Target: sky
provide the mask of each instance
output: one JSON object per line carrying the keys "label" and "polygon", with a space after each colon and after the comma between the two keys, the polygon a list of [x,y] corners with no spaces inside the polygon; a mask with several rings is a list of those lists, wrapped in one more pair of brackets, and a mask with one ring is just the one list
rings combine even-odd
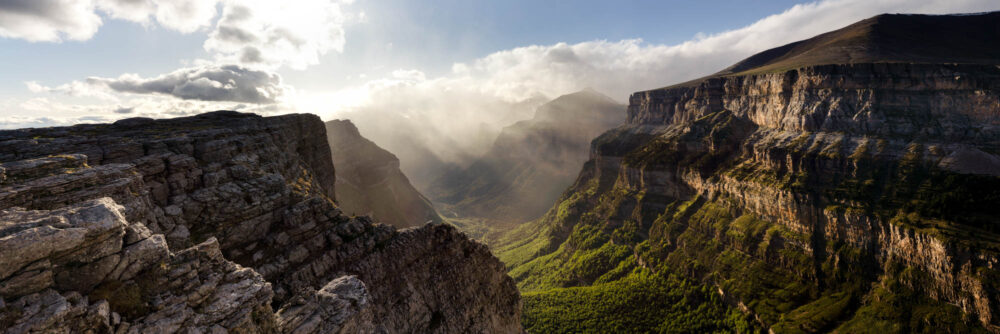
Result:
{"label": "sky", "polygon": [[377,0],[0,0],[0,129],[111,121],[127,117],[176,117],[223,108],[268,115],[295,112],[316,113],[325,119],[356,118],[362,131],[379,138],[392,129],[377,129],[379,119],[398,118],[422,122],[441,137],[424,139],[454,145],[456,150],[477,150],[489,140],[464,140],[486,129],[490,132],[531,115],[532,108],[542,101],[590,87],[624,103],[632,92],[660,87],[712,73],[754,53],[829,31],[880,13],[956,13],[1000,10],[1000,0],[824,0],[811,2],[791,1],[534,1],[440,0],[430,1]]}

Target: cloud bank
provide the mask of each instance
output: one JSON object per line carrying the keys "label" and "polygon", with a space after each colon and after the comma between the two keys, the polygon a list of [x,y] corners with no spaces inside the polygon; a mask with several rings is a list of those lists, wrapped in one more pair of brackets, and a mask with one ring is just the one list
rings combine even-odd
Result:
{"label": "cloud bank", "polygon": [[[134,74],[124,74],[116,78],[93,77],[50,87],[37,82],[26,82],[27,88],[33,93],[95,98],[110,104],[105,108],[87,108],[80,111],[103,110],[111,116],[131,115],[137,110],[145,112],[162,111],[175,116],[174,107],[180,104],[168,98],[190,101],[219,102],[236,102],[254,105],[243,109],[277,111],[285,107],[278,105],[282,96],[290,91],[276,71],[284,67],[301,70],[319,63],[320,57],[330,52],[342,52],[345,41],[344,26],[358,19],[341,8],[351,0],[308,0],[286,1],[247,0],[0,0],[0,37],[15,38],[36,42],[82,41],[92,38],[102,24],[102,18],[130,21],[148,26],[156,25],[182,33],[205,31],[207,37],[202,47],[210,54],[210,59],[195,59],[192,66],[145,79]],[[50,103],[52,107],[65,111],[81,109]],[[156,96],[138,102],[128,97],[137,95]],[[165,106],[148,106],[148,100],[164,101]]]}
{"label": "cloud bank", "polygon": [[280,77],[276,74],[249,69],[234,65],[208,66],[182,69],[152,78],[142,78],[134,74],[126,74],[116,78],[87,78],[88,85],[102,85],[116,92],[138,94],[157,94],[170,96],[185,100],[216,101],[226,101],[262,104],[274,103],[286,88],[282,85]]}
{"label": "cloud bank", "polygon": [[556,96],[591,87],[624,101],[631,92],[657,88],[711,74],[755,53],[837,29],[872,16],[885,13],[946,14],[1000,10],[1000,3],[993,0],[966,0],[944,1],[922,0],[829,0],[794,6],[783,12],[766,17],[742,28],[707,35],[702,34],[682,43],[674,45],[650,44],[638,39],[615,41],[598,40],[572,44],[534,45],[499,51],[469,62],[455,64],[450,74],[439,79],[443,90],[454,86],[473,87],[477,90],[510,100],[516,100],[538,95]]}
{"label": "cloud bank", "polygon": [[65,40],[81,41],[90,39],[96,34],[103,22],[100,13],[112,18],[145,24],[156,23],[164,27],[184,33],[189,33],[210,25],[216,14],[217,1],[189,0],[0,0],[0,36],[8,38],[17,38],[35,42],[61,42]]}
{"label": "cloud bank", "polygon": [[331,51],[342,52],[345,42],[344,25],[352,19],[342,11],[340,3],[322,0],[307,0],[285,1],[254,0],[250,1],[227,2],[220,19],[204,44],[205,50],[215,53],[218,61],[270,68],[285,66],[300,70],[319,63],[320,57]]}
{"label": "cloud bank", "polygon": [[86,1],[62,0],[5,0],[0,2],[0,37],[25,39],[34,42],[44,41],[57,42],[65,39],[72,40],[85,40],[91,38],[97,31],[102,22],[101,18],[95,13],[93,3]]}

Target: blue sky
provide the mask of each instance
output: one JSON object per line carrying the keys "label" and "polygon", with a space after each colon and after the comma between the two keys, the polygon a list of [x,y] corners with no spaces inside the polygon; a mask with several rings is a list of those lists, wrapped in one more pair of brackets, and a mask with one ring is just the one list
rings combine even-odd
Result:
{"label": "blue sky", "polygon": [[931,1],[927,0],[719,1],[506,1],[302,0],[291,2],[219,0],[17,0],[0,2],[0,108],[0,127],[39,126],[137,116],[168,117],[224,108],[263,113],[312,112],[327,118],[353,113],[378,114],[384,112],[435,119],[463,119],[503,123],[527,115],[522,112],[496,112],[508,105],[534,98],[550,98],[591,86],[622,102],[630,92],[657,87],[711,73],[755,52],[819,34],[883,12],[950,13],[1000,9],[1000,3],[990,0]]}
{"label": "blue sky", "polygon": [[349,27],[347,35],[358,36],[348,40],[345,56],[352,55],[352,50],[365,49],[366,45],[394,43],[394,54],[403,65],[418,66],[429,64],[442,65],[446,68],[452,63],[480,57],[496,51],[534,44],[546,45],[561,42],[574,43],[598,39],[615,40],[640,38],[650,43],[673,44],[685,41],[700,33],[711,33],[742,27],[768,15],[778,13],[802,1],[530,1],[474,1],[446,0],[436,1],[429,7],[425,1],[375,1],[356,4],[364,9],[369,19],[368,23]]}
{"label": "blue sky", "polygon": [[[543,4],[537,1],[438,0],[431,3],[408,0],[361,0],[347,7],[366,14],[366,22],[345,27],[348,36],[343,53],[329,53],[318,67],[303,71],[284,71],[287,80],[304,79],[315,85],[330,86],[342,84],[340,78],[361,73],[387,71],[397,68],[421,68],[429,74],[440,74],[449,70],[452,63],[485,56],[495,51],[535,44],[573,43],[599,39],[615,40],[639,38],[651,43],[675,44],[689,39],[699,33],[709,33],[739,28],[770,14],[778,13],[801,1],[554,1]],[[29,81],[57,84],[91,76],[114,77],[126,72],[152,76],[183,66],[182,61],[209,57],[202,45],[209,31],[203,30],[186,34],[157,26],[110,19],[104,14],[105,23],[90,40],[57,43],[31,42],[20,39],[0,39],[0,71],[6,79],[0,82],[0,97],[17,97],[30,93],[23,82]],[[384,47],[392,42],[391,50]]]}

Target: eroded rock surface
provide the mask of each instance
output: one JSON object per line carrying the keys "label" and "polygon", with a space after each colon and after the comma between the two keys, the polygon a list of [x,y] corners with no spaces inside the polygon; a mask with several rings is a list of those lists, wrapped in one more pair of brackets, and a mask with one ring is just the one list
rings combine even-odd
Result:
{"label": "eroded rock surface", "polygon": [[116,123],[0,132],[0,307],[0,327],[9,332],[113,332],[117,333],[222,332],[346,332],[519,332],[519,295],[501,265],[485,248],[446,226],[429,226],[399,231],[365,217],[346,217],[334,203],[334,173],[323,123],[313,115],[292,115],[268,118],[233,112],[215,112],[192,117],[166,120],[128,119]]}

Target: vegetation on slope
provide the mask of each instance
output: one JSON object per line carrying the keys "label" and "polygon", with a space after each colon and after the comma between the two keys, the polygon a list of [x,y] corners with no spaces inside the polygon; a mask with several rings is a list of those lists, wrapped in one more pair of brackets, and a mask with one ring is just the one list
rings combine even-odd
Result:
{"label": "vegetation on slope", "polygon": [[672,275],[659,275],[646,270],[637,269],[625,277],[616,281],[583,287],[561,288],[526,293],[522,295],[524,302],[523,326],[531,333],[757,333],[761,331],[755,323],[739,310],[726,306],[717,293],[710,288]]}
{"label": "vegetation on slope", "polygon": [[[599,158],[587,163],[576,182],[543,217],[506,235],[491,238],[491,246],[508,266],[525,298],[524,322],[531,332],[583,332],[593,327],[603,332],[714,331],[742,332],[755,330],[741,322],[739,315],[777,333],[808,333],[812,332],[961,333],[985,331],[969,302],[994,298],[1000,277],[986,258],[1000,250],[1000,188],[999,177],[961,173],[939,167],[951,148],[933,130],[913,138],[880,139],[878,130],[853,138],[842,132],[800,133],[758,128],[754,123],[722,110],[690,122],[650,130],[653,125],[629,125],[609,131],[591,143]],[[1000,63],[1000,12],[960,16],[881,15],[817,37],[760,53],[712,76],[675,86],[696,85],[714,77],[779,72],[808,66],[869,63]],[[702,321],[690,311],[700,306],[714,321]],[[956,259],[941,259],[939,246]],[[954,300],[966,310],[940,300]],[[898,118],[912,117],[905,108]],[[693,89],[690,94],[712,94]]]}
{"label": "vegetation on slope", "polygon": [[[492,244],[525,295],[525,322],[540,332],[574,332],[590,319],[617,324],[616,318],[636,325],[627,329],[639,332],[658,332],[663,313],[689,309],[681,302],[648,309],[615,308],[623,303],[589,304],[587,297],[611,300],[645,300],[632,289],[639,285],[685,290],[670,282],[673,275],[700,291],[710,291],[728,302],[712,313],[719,319],[741,308],[758,324],[782,332],[855,331],[866,326],[885,327],[890,332],[948,332],[954,329],[982,330],[979,323],[954,306],[925,297],[911,290],[924,284],[912,278],[920,276],[918,268],[897,267],[884,268],[869,254],[837,239],[819,244],[812,236],[744,211],[729,197],[701,197],[676,180],[679,197],[648,195],[616,167],[604,170],[592,161],[577,182],[541,220],[523,226]],[[754,173],[763,167],[746,165],[753,160],[732,149],[748,133],[746,125],[720,112],[678,128],[625,151],[622,168],[671,172],[674,176],[692,173],[706,179],[727,177],[839,203],[834,209],[863,212],[911,212],[892,222],[912,227],[927,223],[929,216],[957,231],[967,231],[975,221],[963,217],[996,217],[983,206],[956,216],[950,216],[917,193],[939,199],[966,198],[957,194],[968,182],[953,182],[923,176],[943,172],[924,165],[893,164],[892,160],[850,160],[826,145],[805,145],[801,152],[787,151],[799,166],[834,166],[842,164],[861,167],[839,167],[851,173],[778,171],[782,176]],[[881,164],[888,174],[884,183],[866,182],[879,188],[870,198],[862,198],[863,192],[841,189],[870,176],[860,169]],[[712,330],[738,331],[738,322],[712,323]],[[989,189],[975,196],[988,199],[997,192]],[[891,290],[894,299],[886,299],[886,292]],[[813,252],[813,247],[823,247],[824,252]],[[580,308],[569,307],[569,303],[581,303]],[[924,222],[900,221],[906,217]],[[913,201],[899,200],[910,195]]]}

